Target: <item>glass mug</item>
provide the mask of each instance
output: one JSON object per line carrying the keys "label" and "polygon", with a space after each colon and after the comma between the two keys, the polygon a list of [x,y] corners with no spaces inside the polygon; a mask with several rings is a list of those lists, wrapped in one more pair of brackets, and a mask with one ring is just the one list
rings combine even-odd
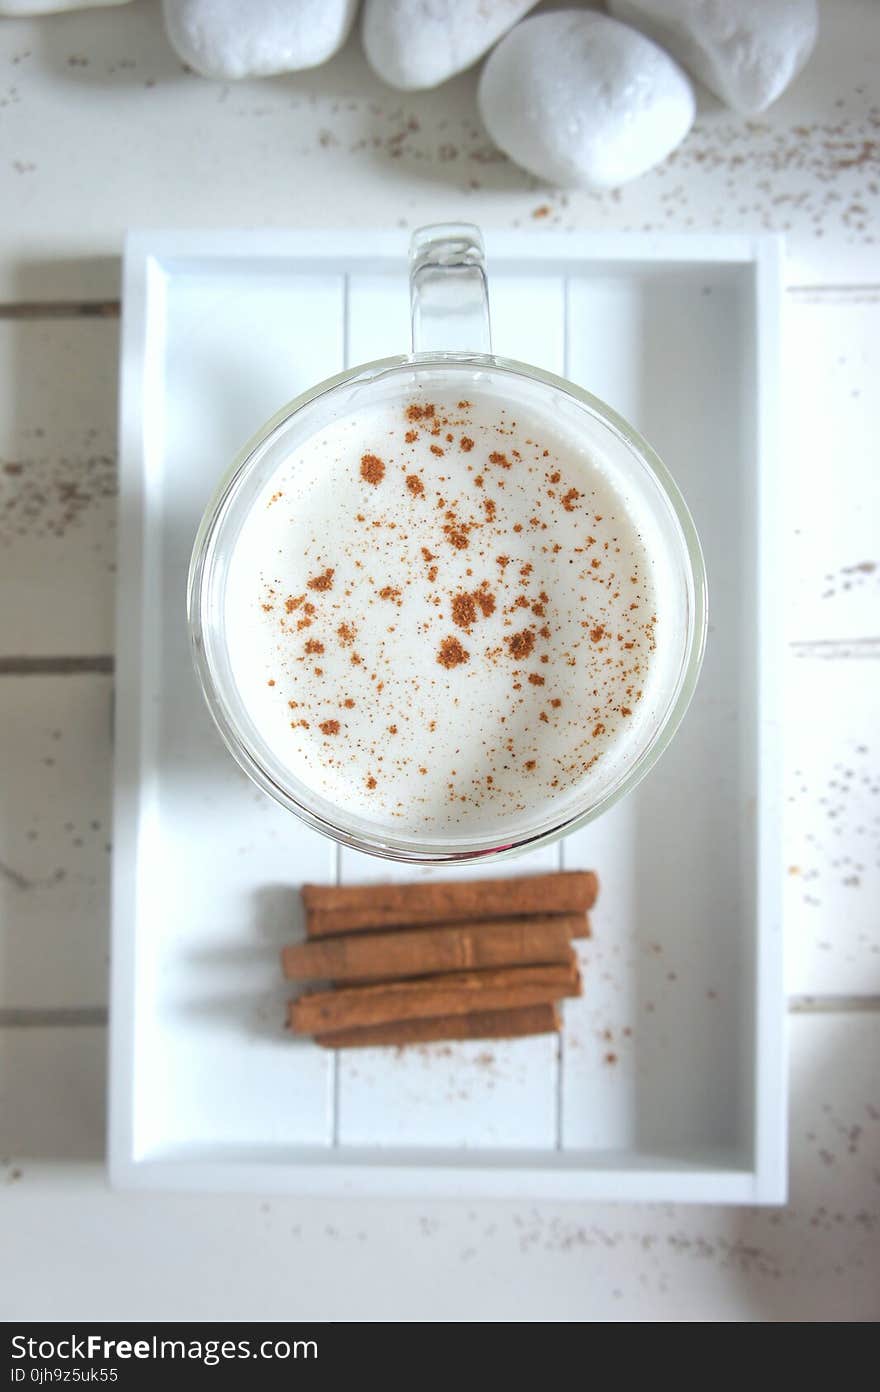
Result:
{"label": "glass mug", "polygon": [[[700,544],[691,516],[673,479],[648,443],[608,406],[578,386],[535,367],[492,354],[484,245],[476,226],[441,224],[414,232],[410,252],[412,353],[360,365],[322,382],[282,408],[236,458],[204,516],[195,543],[188,584],[189,625],[196,670],[210,711],[228,748],[247,774],[265,791],[310,826],[351,847],[389,859],[420,863],[454,863],[513,854],[559,837],[597,817],[637,785],[669,744],[693,695],[702,661],[706,627],[706,579]],[[637,502],[642,526],[647,518],[650,537],[644,542],[664,596],[663,661],[650,715],[605,776],[599,775],[585,788],[523,812],[517,824],[497,831],[427,834],[399,829],[333,802],[307,785],[277,756],[251,716],[236,685],[227,642],[226,588],[234,546],[246,519],[282,460],[334,420],[349,419],[362,407],[400,398],[401,389],[427,388],[439,394],[445,386],[456,391],[493,392],[498,400],[550,413],[612,465],[616,479]]]}

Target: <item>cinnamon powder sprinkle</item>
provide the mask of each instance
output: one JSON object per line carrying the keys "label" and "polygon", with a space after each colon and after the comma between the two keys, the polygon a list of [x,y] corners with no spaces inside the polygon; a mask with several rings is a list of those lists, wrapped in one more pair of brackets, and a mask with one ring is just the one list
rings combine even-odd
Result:
{"label": "cinnamon powder sprinkle", "polygon": [[305,645],[305,652],[308,654],[314,654],[316,655],[323,654],[325,650],[323,643],[316,639],[309,639]]}
{"label": "cinnamon powder sprinkle", "polygon": [[527,658],[531,653],[534,647],[535,640],[534,633],[530,630],[526,629],[507,638],[511,656],[519,660]]}
{"label": "cinnamon powder sprinkle", "polygon": [[600,642],[605,633],[604,625],[598,625],[590,630],[590,640],[594,643]]}
{"label": "cinnamon powder sprinkle", "polygon": [[436,456],[440,457],[444,456],[445,452],[443,448],[437,445],[432,444],[430,447],[430,452]]}
{"label": "cinnamon powder sprinkle", "polygon": [[470,628],[476,621],[476,603],[473,595],[461,591],[452,598],[452,619],[456,625],[466,630]]}
{"label": "cinnamon powder sprinkle", "polygon": [[307,581],[308,588],[314,591],[325,592],[332,589],[333,579],[335,572],[334,568],[328,568],[319,575]]}
{"label": "cinnamon powder sprinkle", "polygon": [[414,430],[406,431],[405,438],[406,443],[414,443],[418,438],[418,432]]}
{"label": "cinnamon powder sprinkle", "polygon": [[451,545],[457,549],[466,549],[469,545],[467,531],[460,524],[447,523],[443,528],[444,534]]}
{"label": "cinnamon powder sprinkle", "polygon": [[484,617],[489,617],[494,613],[496,606],[496,602],[495,597],[488,588],[487,582],[484,581],[478,590],[474,592],[473,597],[480,609]]}
{"label": "cinnamon powder sprinkle", "polygon": [[302,604],[305,597],[306,596],[302,595],[297,597],[288,597],[285,601],[285,608],[287,613],[291,613]]}
{"label": "cinnamon powder sprinkle", "polygon": [[360,470],[361,478],[373,486],[378,485],[385,476],[385,463],[375,454],[367,453],[362,456]]}
{"label": "cinnamon powder sprinkle", "polygon": [[535,673],[530,673],[528,679],[530,683],[535,686],[543,686],[545,683],[545,678]]}
{"label": "cinnamon powder sprinkle", "polygon": [[326,736],[333,736],[339,733],[340,729],[340,722],[334,719],[330,719],[321,723],[319,727],[322,733]]}
{"label": "cinnamon powder sprinkle", "polygon": [[463,452],[470,452],[474,446],[474,440],[466,436],[462,436],[460,440],[460,447]]}
{"label": "cinnamon powder sprinkle", "polygon": [[400,589],[390,586],[384,586],[379,592],[379,597],[384,600],[391,601],[395,601],[399,598],[401,593]]}
{"label": "cinnamon powder sprinkle", "polygon": [[356,636],[356,630],[351,624],[344,622],[339,625],[336,631],[340,642],[345,646],[350,645],[354,640]]}
{"label": "cinnamon powder sprinkle", "polygon": [[417,496],[423,495],[425,491],[423,481],[415,474],[411,474],[406,477],[406,484],[407,488],[412,495]]}
{"label": "cinnamon powder sprinkle", "polygon": [[370,775],[366,780],[366,786],[368,790],[374,790],[377,785],[377,781],[374,776]]}
{"label": "cinnamon powder sprinkle", "polygon": [[469,661],[469,653],[455,637],[445,637],[441,643],[437,658],[438,663],[448,670]]}
{"label": "cinnamon powder sprinkle", "polygon": [[580,492],[572,486],[561,499],[564,509],[568,512],[574,511],[574,505],[581,496]]}

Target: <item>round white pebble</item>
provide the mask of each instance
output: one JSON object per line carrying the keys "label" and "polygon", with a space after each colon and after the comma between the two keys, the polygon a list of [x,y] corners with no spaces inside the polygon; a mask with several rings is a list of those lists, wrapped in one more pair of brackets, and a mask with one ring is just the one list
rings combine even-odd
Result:
{"label": "round white pebble", "polygon": [[369,62],[378,76],[391,86],[402,90],[431,89],[472,65],[513,25],[535,5],[536,0],[494,0],[490,5],[484,0],[366,0],[362,25],[363,46]]}
{"label": "round white pebble", "polygon": [[480,81],[479,101],[483,119],[493,140],[511,159],[547,182],[599,189],[617,187],[637,177],[667,157],[685,137],[693,121],[695,105],[691,83],[674,61],[652,42],[624,24],[595,12],[559,11],[527,19],[502,39],[487,61]]}
{"label": "round white pebble", "polygon": [[271,75],[317,66],[333,56],[344,44],[353,23],[358,0],[250,0],[246,5],[237,0],[162,0],[168,38],[182,60],[202,75],[226,80]]}
{"label": "round white pebble", "polygon": [[782,94],[808,61],[818,34],[818,0],[724,0],[723,5],[716,0],[610,0],[609,9],[621,20],[637,26],[663,46],[721,100],[744,115],[761,113]]}

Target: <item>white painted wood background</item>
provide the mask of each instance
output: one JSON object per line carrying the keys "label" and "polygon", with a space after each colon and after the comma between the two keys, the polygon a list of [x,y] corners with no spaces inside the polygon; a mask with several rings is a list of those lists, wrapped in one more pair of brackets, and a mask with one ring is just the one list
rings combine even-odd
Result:
{"label": "white painted wood background", "polygon": [[[372,79],[355,44],[323,70],[229,87],[186,74],[167,45],[152,0],[111,10],[0,24],[0,736],[4,812],[0,852],[0,1318],[511,1318],[759,1320],[877,1318],[880,1313],[880,832],[878,559],[880,382],[880,90],[880,8],[870,0],[825,0],[819,49],[798,83],[764,118],[747,124],[706,99],[695,130],[672,162],[617,194],[564,194],[542,187],[495,155],[478,125],[472,73],[433,93],[400,97]],[[106,993],[118,258],[125,226],[319,225],[393,227],[462,215],[494,227],[785,231],[789,253],[785,329],[786,535],[780,539],[778,581],[787,595],[789,681],[785,877],[792,1048],[791,1199],[785,1210],[234,1199],[110,1194],[103,1177]]]}

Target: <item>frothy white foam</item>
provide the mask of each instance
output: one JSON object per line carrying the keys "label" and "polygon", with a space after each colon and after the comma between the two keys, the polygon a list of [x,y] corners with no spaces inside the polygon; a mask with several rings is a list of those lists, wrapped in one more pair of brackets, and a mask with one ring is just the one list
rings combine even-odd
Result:
{"label": "frothy white foam", "polygon": [[388,404],[363,409],[326,427],[286,457],[254,504],[237,539],[226,583],[226,637],[234,678],[251,721],[282,767],[331,804],[400,835],[505,834],[579,798],[627,758],[650,712],[657,651],[664,639],[655,566],[624,500],[598,456],[558,422],[470,389],[467,398],[415,389]]}

